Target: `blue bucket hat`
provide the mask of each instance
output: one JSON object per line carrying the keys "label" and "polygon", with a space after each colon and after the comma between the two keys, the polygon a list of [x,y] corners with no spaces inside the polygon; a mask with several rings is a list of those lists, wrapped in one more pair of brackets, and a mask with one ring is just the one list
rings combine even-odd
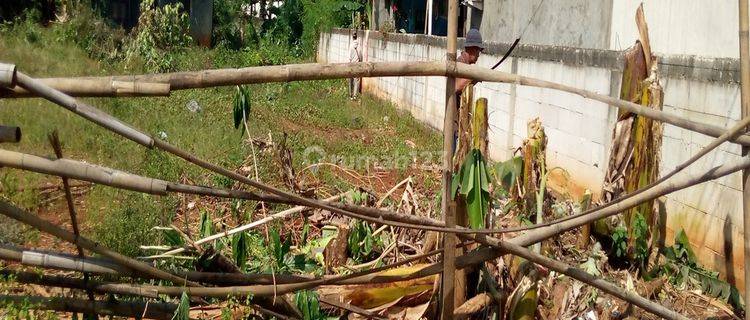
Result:
{"label": "blue bucket hat", "polygon": [[480,47],[478,48],[483,49],[485,48],[483,44],[481,33],[476,29],[473,28],[469,30],[468,31],[465,37],[464,45],[464,49],[468,47]]}

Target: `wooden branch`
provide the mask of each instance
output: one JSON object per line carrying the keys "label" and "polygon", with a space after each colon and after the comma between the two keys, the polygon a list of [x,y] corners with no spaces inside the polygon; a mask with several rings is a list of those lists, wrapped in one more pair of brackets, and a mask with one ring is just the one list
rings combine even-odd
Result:
{"label": "wooden branch", "polygon": [[86,249],[109,258],[119,265],[156,278],[165,280],[182,285],[199,286],[199,284],[184,279],[153,267],[145,263],[130,258],[108,249],[100,244],[81,236],[77,237],[75,235],[32,214],[14,206],[3,200],[0,200],[0,213],[8,217],[26,224],[46,233],[50,234],[73,244],[78,245]]}
{"label": "wooden branch", "polygon": [[163,319],[171,319],[178,305],[168,303],[146,302],[109,302],[99,301],[93,302],[86,300],[74,299],[70,298],[31,296],[22,296],[0,295],[0,305],[28,305],[29,309],[42,310],[49,310],[65,312],[82,313],[93,313],[103,315],[136,318]]}
{"label": "wooden branch", "polygon": [[29,272],[13,271],[4,269],[0,271],[0,276],[4,276],[8,279],[19,283],[75,289],[85,290],[105,294],[116,294],[137,296],[149,298],[158,298],[158,293],[154,290],[147,287],[131,284],[124,284],[81,279],[57,275],[46,275],[35,272]]}

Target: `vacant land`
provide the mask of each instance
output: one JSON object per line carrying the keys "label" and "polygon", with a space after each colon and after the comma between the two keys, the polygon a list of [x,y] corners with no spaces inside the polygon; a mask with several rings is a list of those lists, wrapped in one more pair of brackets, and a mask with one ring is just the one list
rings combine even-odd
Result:
{"label": "vacant land", "polygon": [[[356,102],[348,100],[345,80],[296,83],[251,85],[252,103],[247,125],[248,135],[233,127],[232,104],[235,87],[216,88],[175,92],[169,97],[143,98],[93,98],[85,100],[131,125],[168,141],[214,163],[255,176],[254,149],[256,153],[258,177],[261,181],[282,187],[279,165],[274,159],[274,148],[263,149],[263,142],[279,143],[286,133],[286,144],[293,155],[293,165],[301,181],[318,190],[319,195],[334,194],[358,186],[382,192],[410,174],[415,154],[425,158],[430,151],[440,150],[439,135],[391,105],[367,96]],[[59,132],[66,157],[170,181],[189,181],[210,186],[231,187],[233,182],[159,151],[149,150],[86,121],[63,108],[40,99],[0,100],[0,123],[22,127],[22,143],[6,144],[3,148],[44,156],[54,156],[46,136],[54,130]],[[158,244],[160,235],[151,227],[169,224],[183,204],[177,196],[150,196],[95,185],[91,190],[80,188],[77,206],[83,217],[84,233],[123,253],[133,256],[145,254],[137,246]],[[31,26],[18,32],[1,34],[0,39],[0,61],[16,63],[19,70],[36,77],[142,73],[142,69],[126,69],[124,64],[100,62],[90,59],[82,49],[61,39],[56,27],[43,28]],[[0,168],[0,188],[4,196],[54,222],[68,226],[68,212],[60,193],[46,193],[33,188],[60,183],[59,178]],[[222,50],[193,49],[181,55],[179,65],[182,70],[243,66],[254,63],[250,57],[259,53]],[[18,228],[4,220],[0,240],[55,247],[57,240]],[[432,189],[436,181],[433,174],[418,173],[415,187]],[[237,206],[244,216],[262,209],[248,201]],[[336,164],[304,169],[318,161]],[[201,108],[196,113],[189,109],[196,104]],[[251,147],[248,136],[259,141]],[[68,251],[74,248],[62,245]]]}

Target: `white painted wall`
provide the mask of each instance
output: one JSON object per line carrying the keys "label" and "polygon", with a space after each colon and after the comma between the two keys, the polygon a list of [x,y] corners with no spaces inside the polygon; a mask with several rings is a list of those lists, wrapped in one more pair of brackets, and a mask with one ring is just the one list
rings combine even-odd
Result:
{"label": "white painted wall", "polygon": [[[652,49],[655,52],[665,54],[681,54],[711,57],[728,57],[739,58],[738,23],[738,1],[730,0],[644,0],[644,12],[648,26]],[[610,49],[621,50],[628,48],[638,39],[638,33],[634,18],[636,10],[641,1],[625,0],[611,0],[613,4],[610,40]]]}
{"label": "white painted wall", "polygon": [[[614,108],[564,92],[508,84],[480,83],[476,88],[475,96],[489,98],[490,156],[493,160],[506,160],[526,135],[526,122],[540,116],[549,139],[548,158],[551,167],[563,167],[570,175],[572,186],[600,191],[609,153],[611,132],[617,113]],[[702,263],[732,280],[740,289],[744,287],[743,277],[741,177],[739,173],[671,194],[663,198],[667,211],[667,242],[671,243],[675,233],[684,228]],[[735,31],[725,28],[708,33],[698,25],[719,27],[720,17],[702,18],[692,12],[724,12],[728,22],[734,16],[726,13],[736,6],[736,2],[727,0],[705,1],[661,1],[646,1],[646,10],[655,50],[662,53],[712,55],[722,57],[736,56]],[[665,90],[664,111],[680,115],[696,121],[727,127],[739,120],[739,88],[736,83],[703,81],[689,78],[665,77],[661,79]],[[442,129],[445,91],[445,80],[441,77],[392,77],[365,79],[365,90],[393,102],[433,128]],[[509,58],[499,70],[557,82],[614,96],[619,92],[620,72],[596,67],[567,65],[563,63],[526,58]],[[662,144],[660,170],[663,174],[673,169],[710,142],[712,138],[665,124]],[[369,39],[367,46],[369,61],[419,61],[444,59],[444,49],[440,46]],[[319,62],[347,62],[349,36],[334,32],[320,36]],[[725,144],[686,170],[693,173],[739,159],[740,149],[737,145]],[[648,13],[657,10],[675,9],[663,20],[686,25],[685,30],[667,30],[668,23],[660,24]],[[634,23],[630,18],[612,22],[621,35],[627,31],[633,39],[624,42],[629,46],[636,38]],[[627,11],[632,18],[636,2],[615,0],[614,12]],[[484,54],[477,64],[489,68],[500,57]],[[710,49],[691,42],[699,35],[706,35],[704,42],[717,44]],[[691,24],[692,19],[701,22]]]}
{"label": "white painted wall", "polygon": [[[598,193],[604,176],[611,127],[617,110],[600,103],[588,100],[576,95],[538,88],[496,83],[481,83],[476,86],[476,97],[488,98],[490,157],[497,161],[506,160],[527,135],[526,124],[532,119],[540,116],[548,137],[548,161],[552,167],[561,167],[575,177],[574,183]],[[442,130],[445,102],[445,79],[441,77],[389,77],[383,78],[363,79],[367,91],[393,102],[433,128]],[[517,73],[546,80],[555,81],[609,95],[611,71],[603,68],[564,65],[560,63],[530,59],[510,58],[498,69],[509,73],[516,64]],[[444,48],[422,44],[413,44],[377,39],[369,39],[367,46],[368,61],[428,61],[443,60],[445,56]],[[327,63],[348,62],[349,37],[343,33],[323,34],[319,51]],[[480,57],[478,65],[490,68],[501,57],[485,54]],[[515,86],[515,99],[510,96]]]}

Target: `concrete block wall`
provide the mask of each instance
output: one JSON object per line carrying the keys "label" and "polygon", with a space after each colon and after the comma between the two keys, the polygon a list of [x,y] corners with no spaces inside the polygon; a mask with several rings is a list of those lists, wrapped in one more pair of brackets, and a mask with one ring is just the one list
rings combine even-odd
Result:
{"label": "concrete block wall", "polygon": [[[596,194],[600,192],[609,155],[611,134],[618,113],[615,108],[573,94],[512,84],[479,83],[474,96],[487,98],[489,103],[490,143],[490,158],[498,161],[507,159],[526,136],[526,123],[539,116],[549,138],[548,159],[551,167],[562,167],[569,175],[570,180],[556,184],[574,197],[587,188]],[[741,178],[738,174],[673,193],[662,198],[667,208],[666,236],[667,244],[671,244],[675,233],[684,228],[702,264],[720,272],[722,276],[744,289],[743,275]],[[734,59],[659,54],[660,67],[665,94],[664,111],[680,115],[696,121],[727,127],[739,120],[738,60]],[[623,65],[622,52],[616,51],[521,44],[499,70],[561,83],[616,97],[619,93]],[[366,91],[393,102],[426,124],[438,130],[442,128],[446,81],[441,77],[391,77],[365,79],[364,86]],[[368,33],[360,33],[360,39],[367,39],[367,61],[437,61],[445,59],[445,40],[437,36]],[[662,143],[660,170],[662,174],[670,171],[710,142],[712,138],[665,124]],[[322,34],[318,53],[320,62],[347,62],[350,39],[348,30],[335,29],[330,33]],[[740,147],[726,143],[685,171],[693,173],[740,159]],[[490,43],[477,64],[489,68],[507,51],[508,43]]]}

